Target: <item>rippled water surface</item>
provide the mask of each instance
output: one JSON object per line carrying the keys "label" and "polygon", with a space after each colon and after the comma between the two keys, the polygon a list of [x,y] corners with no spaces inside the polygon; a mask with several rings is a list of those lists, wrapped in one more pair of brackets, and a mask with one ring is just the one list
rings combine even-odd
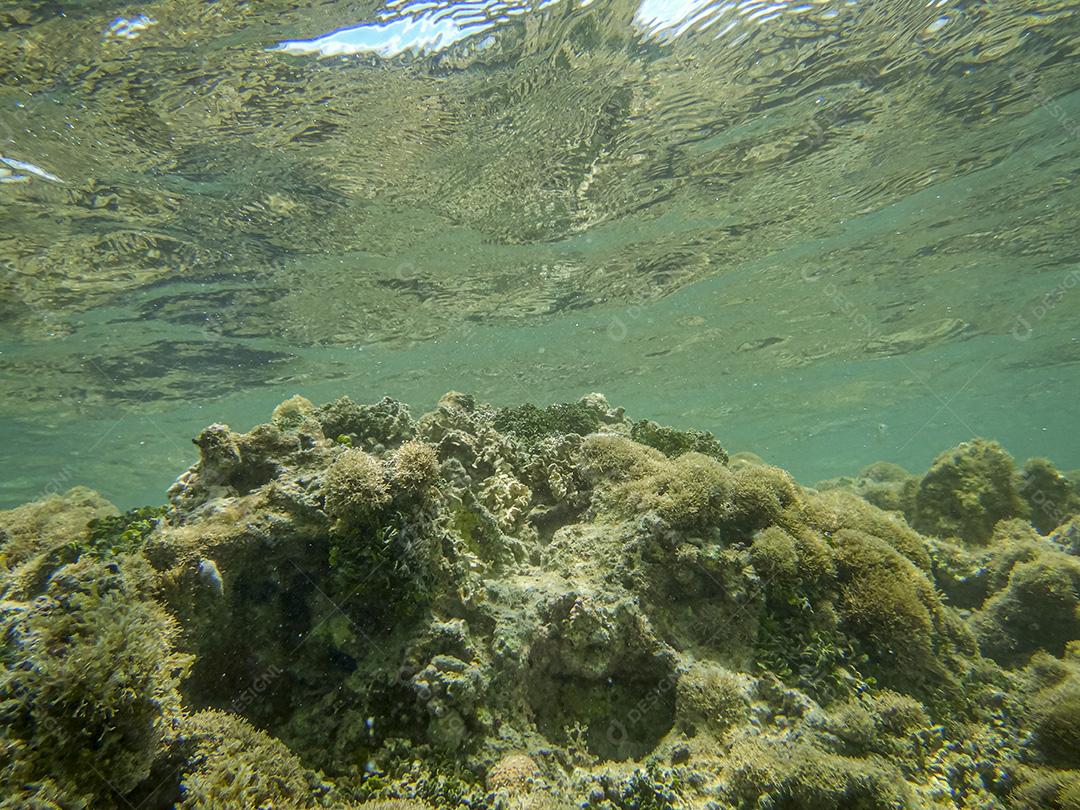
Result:
{"label": "rippled water surface", "polygon": [[212,420],[243,428],[266,419],[274,402],[298,392],[320,402],[346,392],[361,402],[390,394],[426,410],[445,389],[469,390],[496,404],[574,399],[596,389],[641,417],[711,429],[733,450],[751,449],[810,482],[883,458],[922,469],[936,451],[977,434],[999,439],[1018,457],[1047,453],[1064,469],[1079,467],[1080,192],[1080,6],[1066,2],[705,2],[690,0],[410,3],[169,0],[133,3],[0,2],[0,501],[5,506],[83,482],[123,505],[160,501],[167,483],[195,457],[189,437]]}

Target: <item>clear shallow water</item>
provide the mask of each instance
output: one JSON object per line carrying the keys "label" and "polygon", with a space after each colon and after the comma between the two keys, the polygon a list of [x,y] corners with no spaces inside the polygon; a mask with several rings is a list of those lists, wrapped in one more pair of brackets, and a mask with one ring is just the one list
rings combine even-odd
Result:
{"label": "clear shallow water", "polygon": [[0,294],[0,505],[10,505],[83,482],[125,507],[160,500],[167,484],[196,457],[188,438],[213,420],[241,428],[264,421],[275,403],[296,392],[320,402],[345,393],[362,402],[390,394],[425,410],[448,388],[471,391],[496,404],[573,399],[597,389],[638,417],[711,429],[729,449],[754,451],[810,482],[884,458],[921,470],[939,450],[977,434],[999,439],[1017,456],[1050,455],[1062,469],[1080,467],[1075,398],[1080,382],[1080,263],[1075,232],[1080,164],[1080,90],[1075,55],[1080,27],[1070,4],[823,3],[788,6],[555,2],[526,7],[467,4],[438,7],[168,2],[137,6],[20,4],[0,9]]}

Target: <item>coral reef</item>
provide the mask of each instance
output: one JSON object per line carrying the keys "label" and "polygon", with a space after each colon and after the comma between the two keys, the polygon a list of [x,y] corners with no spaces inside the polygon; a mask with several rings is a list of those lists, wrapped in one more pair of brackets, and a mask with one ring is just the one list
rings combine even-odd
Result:
{"label": "coral reef", "polygon": [[275,409],[271,422],[241,434],[217,423],[196,437],[199,459],[168,492],[168,505],[119,513],[83,488],[0,514],[0,789],[5,807],[294,808],[710,808],[1075,808],[1080,796],[1080,579],[1073,486],[1042,459],[1017,470],[1000,446],[979,440],[942,455],[921,479],[883,463],[815,490],[799,486],[787,473],[743,455],[730,462],[715,436],[632,420],[597,394],[565,405],[496,409],[452,392],[418,420],[394,400],[360,406],[345,397],[322,407],[296,396]]}

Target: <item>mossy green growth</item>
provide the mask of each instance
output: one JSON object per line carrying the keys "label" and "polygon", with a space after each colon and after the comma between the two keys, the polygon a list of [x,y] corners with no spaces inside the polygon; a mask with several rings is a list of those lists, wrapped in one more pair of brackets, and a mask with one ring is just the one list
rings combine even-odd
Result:
{"label": "mossy green growth", "polygon": [[956,537],[970,544],[985,544],[990,538],[997,522],[1004,519],[1029,516],[1029,507],[1020,495],[1017,476],[1012,457],[996,442],[974,439],[938,456],[920,482],[915,498],[913,527],[921,533],[943,537]]}
{"label": "mossy green growth", "polygon": [[307,420],[315,421],[316,409],[311,401],[300,395],[296,395],[280,403],[272,412],[271,423],[282,431],[294,431],[302,427]]}
{"label": "mossy green growth", "polygon": [[897,514],[883,511],[852,493],[841,490],[833,490],[813,494],[803,500],[802,519],[811,526],[826,535],[834,535],[842,529],[856,530],[881,539],[925,572],[929,572],[932,567],[931,555],[925,539],[916,532]]}
{"label": "mossy green growth", "polygon": [[1060,684],[1040,691],[1032,701],[1032,708],[1035,744],[1045,762],[1057,767],[1080,769],[1080,676],[1072,673]]}
{"label": "mossy green growth", "polygon": [[326,436],[337,437],[338,443],[343,443],[340,437],[347,436],[349,445],[371,449],[395,446],[413,437],[416,432],[416,426],[406,405],[388,397],[375,404],[359,405],[346,396],[317,408],[314,415]]}
{"label": "mossy green growth", "polygon": [[798,488],[793,479],[786,471],[766,465],[747,465],[734,472],[728,501],[717,521],[727,536],[739,539],[747,539],[757,531],[778,522],[786,509],[799,499]]}
{"label": "mossy green growth", "polygon": [[80,552],[103,556],[131,552],[140,549],[168,511],[167,506],[145,506],[130,510],[120,515],[95,518],[89,522],[85,538],[73,544]]}
{"label": "mossy green growth", "polygon": [[1068,642],[1080,637],[1080,560],[1058,551],[1043,549],[1032,550],[1029,546],[1016,545],[1019,551],[1024,552],[1009,569],[1007,585],[989,597],[972,619],[971,624],[983,653],[1005,665],[1019,664],[1033,652],[1040,649],[1055,655],[1061,655]]}
{"label": "mossy green growth", "polygon": [[1080,810],[1080,770],[1061,770],[1054,768],[1041,767],[1039,768],[1026,768],[1021,771],[1019,783],[1009,796],[1009,806],[1017,810]]}
{"label": "mossy green growth", "polygon": [[392,513],[374,521],[338,528],[332,535],[328,558],[335,593],[350,595],[350,614],[366,631],[373,632],[416,618],[429,602],[432,594],[431,575],[419,557],[418,549],[423,543],[409,541],[414,528],[407,525],[404,514]]}
{"label": "mossy green growth", "polygon": [[630,435],[633,440],[661,451],[667,457],[676,457],[688,452],[695,452],[710,456],[726,464],[729,456],[712,433],[698,430],[679,430],[675,428],[660,425],[650,420],[641,420],[633,423]]}
{"label": "mossy green growth", "polygon": [[652,510],[675,529],[703,529],[716,526],[728,515],[728,502],[732,487],[732,475],[728,468],[715,459],[695,452],[691,452],[656,465],[654,472],[637,479],[617,484],[609,492],[610,502],[620,511],[632,517]]}
{"label": "mossy green growth", "polygon": [[749,699],[740,677],[717,665],[704,662],[697,662],[680,675],[676,687],[676,711],[679,724],[688,734],[694,734],[699,729],[707,729],[714,733],[722,733],[727,729],[746,720],[750,712]]}
{"label": "mossy green growth", "polygon": [[774,674],[787,684],[805,689],[820,702],[827,703],[875,683],[874,677],[863,674],[868,659],[851,638],[839,630],[839,619],[833,606],[836,568],[830,548],[813,532],[803,529],[793,535],[778,526],[772,526],[756,534],[750,548],[751,563],[764,585],[766,601],[765,612],[759,624],[755,646],[756,669]]}
{"label": "mossy green growth", "polygon": [[510,556],[509,549],[503,544],[501,533],[495,520],[483,511],[482,506],[471,499],[472,503],[464,503],[451,512],[449,527],[464,543],[467,550],[485,562],[497,562]]}
{"label": "mossy green growth", "polygon": [[841,629],[858,641],[858,646],[869,656],[868,670],[891,685],[911,687],[923,683],[952,683],[941,660],[943,654],[952,651],[945,647],[943,610],[937,592],[926,574],[884,540],[856,530],[843,529],[831,539],[837,570],[838,597],[837,610],[841,620]]}
{"label": "mossy green growth", "polygon": [[390,745],[397,755],[391,758],[401,764],[388,771],[369,771],[350,793],[361,803],[347,806],[356,810],[442,810],[446,808],[488,807],[484,800],[485,790],[474,774],[462,768],[460,762],[429,755],[416,761],[413,750],[405,740],[398,739]]}
{"label": "mossy green growth", "polygon": [[375,457],[360,449],[350,448],[343,451],[326,470],[323,486],[326,512],[345,524],[361,524],[377,514],[390,500],[389,484],[382,463]]}
{"label": "mossy green growth", "polygon": [[728,782],[739,807],[769,807],[778,810],[834,810],[839,807],[859,810],[892,810],[913,806],[913,797],[899,770],[881,759],[848,757],[824,750],[810,742],[799,740],[773,740],[751,737],[734,745],[726,761]]}
{"label": "mossy green growth", "polygon": [[115,806],[117,795],[126,796],[149,776],[155,759],[162,753],[180,708],[179,682],[190,660],[172,651],[178,628],[171,616],[145,595],[150,574],[140,557],[125,556],[105,562],[88,556],[55,572],[45,593],[28,603],[7,602],[0,620],[4,643],[0,650],[0,758],[6,760],[0,770],[0,781],[30,782],[51,779],[71,796],[91,795],[91,806]]}
{"label": "mossy green growth", "polygon": [[96,492],[82,487],[76,487],[65,493],[50,495],[39,501],[26,504],[10,510],[0,510],[0,564],[10,568],[25,562],[40,554],[65,549],[70,550],[72,538],[85,534],[87,524],[96,519],[116,515],[116,508]]}
{"label": "mossy green growth", "polygon": [[811,614],[812,608],[807,604],[800,609],[781,613],[767,612],[759,623],[755,652],[756,667],[760,672],[773,674],[786,684],[803,689],[821,703],[826,704],[856,693],[877,682],[873,676],[863,674],[869,659],[851,640],[828,621]]}
{"label": "mossy green growth", "polygon": [[434,484],[439,475],[439,461],[435,448],[429,444],[414,439],[403,443],[393,456],[391,482],[393,490],[413,495],[421,495]]}
{"label": "mossy green growth", "polygon": [[1070,480],[1059,472],[1049,460],[1042,458],[1032,458],[1025,463],[1021,476],[1020,495],[1028,504],[1031,510],[1031,523],[1041,533],[1046,535],[1064,523],[1070,516],[1080,513],[1080,494]]}
{"label": "mossy green growth", "polygon": [[832,708],[827,723],[828,730],[843,741],[852,752],[868,752],[917,763],[920,754],[917,736],[931,727],[931,721],[924,706],[912,697],[886,689],[865,690]]}
{"label": "mossy green growth", "polygon": [[304,768],[299,759],[280,741],[256,729],[240,717],[223,711],[206,710],[185,718],[181,724],[178,745],[188,756],[180,781],[181,801],[176,805],[179,810],[215,810],[219,808],[312,808],[322,804],[319,800],[325,789],[316,774]]}
{"label": "mossy green growth", "polygon": [[531,449],[541,440],[550,436],[573,433],[584,436],[597,430],[602,423],[599,414],[595,408],[584,402],[560,403],[541,408],[529,403],[516,407],[499,409],[494,416],[494,425],[497,430],[511,434],[527,449]]}

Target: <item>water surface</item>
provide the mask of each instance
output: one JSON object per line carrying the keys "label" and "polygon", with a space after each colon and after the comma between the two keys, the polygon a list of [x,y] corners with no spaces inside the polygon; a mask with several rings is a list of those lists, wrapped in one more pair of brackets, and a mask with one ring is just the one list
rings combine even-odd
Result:
{"label": "water surface", "polygon": [[1049,455],[1064,469],[1080,467],[1075,391],[1080,389],[1080,251],[1075,234],[1080,166],[1080,22],[1072,3],[851,2],[775,3],[640,2],[261,3],[172,1],[142,4],[25,2],[0,5],[0,491],[3,506],[86,482],[123,506],[160,501],[165,487],[196,456],[188,438],[211,421],[247,428],[288,395],[372,400],[388,394],[427,410],[446,389],[469,390],[496,404],[567,400],[598,389],[639,417],[710,429],[732,450],[752,450],[810,482],[885,458],[919,470],[941,449],[976,434],[1000,439],[1016,456]]}

